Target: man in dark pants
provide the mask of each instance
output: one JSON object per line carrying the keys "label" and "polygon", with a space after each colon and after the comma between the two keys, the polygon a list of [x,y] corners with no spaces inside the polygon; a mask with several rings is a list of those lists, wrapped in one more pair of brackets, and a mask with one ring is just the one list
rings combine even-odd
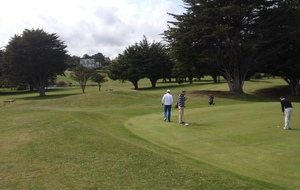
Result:
{"label": "man in dark pants", "polygon": [[280,98],[281,104],[281,108],[282,112],[285,117],[285,124],[284,129],[288,130],[291,129],[291,117],[293,108],[292,105],[291,101],[286,98],[282,96]]}
{"label": "man in dark pants", "polygon": [[173,101],[173,97],[170,92],[170,90],[167,90],[167,91],[166,95],[165,93],[162,99],[162,104],[164,107],[164,120],[165,122],[168,118],[169,123],[171,120],[171,110]]}

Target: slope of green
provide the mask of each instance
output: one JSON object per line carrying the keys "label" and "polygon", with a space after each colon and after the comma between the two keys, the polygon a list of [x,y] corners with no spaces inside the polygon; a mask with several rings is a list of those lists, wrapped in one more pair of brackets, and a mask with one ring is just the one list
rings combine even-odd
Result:
{"label": "slope of green", "polygon": [[[97,86],[87,86],[86,93],[82,94],[80,88],[57,89],[46,91],[47,97],[38,97],[37,93],[5,91],[0,91],[0,163],[0,189],[295,189],[299,188],[299,165],[299,146],[297,122],[298,102],[294,101],[293,130],[285,131],[276,126],[283,123],[278,100],[253,94],[253,89],[260,89],[284,85],[281,79],[267,79],[255,82],[249,81],[245,86],[246,95],[234,95],[217,91],[227,91],[226,83],[214,84],[208,79],[191,84],[159,83],[155,89],[149,88],[150,82],[144,79],[140,83],[141,90],[133,90],[131,84],[112,81],[103,84],[102,91],[98,92]],[[176,99],[181,89],[186,89],[188,100],[185,118],[191,125],[187,128],[177,124],[177,111],[173,110],[172,123],[165,123],[162,119],[161,97],[169,88]],[[202,90],[210,90],[215,93],[216,106],[208,107],[208,96]],[[13,98],[13,103],[2,103]],[[114,91],[104,91],[112,87]]]}

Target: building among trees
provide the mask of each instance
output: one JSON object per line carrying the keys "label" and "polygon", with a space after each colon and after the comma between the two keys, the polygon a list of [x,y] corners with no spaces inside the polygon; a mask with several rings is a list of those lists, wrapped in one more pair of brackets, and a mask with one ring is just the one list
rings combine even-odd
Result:
{"label": "building among trees", "polygon": [[96,60],[94,59],[87,58],[84,58],[80,59],[80,65],[81,65],[87,68],[93,68],[91,69],[101,68],[101,64],[100,62],[96,62]]}

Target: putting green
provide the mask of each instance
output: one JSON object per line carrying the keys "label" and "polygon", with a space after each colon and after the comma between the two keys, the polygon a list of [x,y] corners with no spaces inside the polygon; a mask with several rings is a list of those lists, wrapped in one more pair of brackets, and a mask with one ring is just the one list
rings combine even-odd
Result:
{"label": "putting green", "polygon": [[[185,110],[184,120],[190,124],[189,126],[183,126],[178,123],[178,113],[177,109],[172,109],[172,122],[167,122],[163,121],[163,112],[130,118],[124,125],[135,134],[148,141],[161,147],[166,148],[209,164],[238,174],[250,177],[283,186],[293,188],[300,187],[300,137],[300,129],[297,129],[296,125],[300,120],[296,117],[299,113],[298,109],[294,109],[292,125],[293,130],[283,130],[283,121],[278,102],[274,103],[257,103],[226,106],[218,105],[201,108],[189,109]],[[294,102],[294,108],[299,105]],[[276,127],[280,124],[280,128]]]}

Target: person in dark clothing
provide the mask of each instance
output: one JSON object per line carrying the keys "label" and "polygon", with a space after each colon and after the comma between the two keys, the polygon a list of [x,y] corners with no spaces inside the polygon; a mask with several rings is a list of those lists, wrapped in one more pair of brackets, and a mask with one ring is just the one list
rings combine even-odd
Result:
{"label": "person in dark clothing", "polygon": [[213,94],[210,94],[209,99],[209,105],[214,105],[215,103],[214,102],[214,98]]}
{"label": "person in dark clothing", "polygon": [[280,98],[281,105],[281,109],[284,116],[285,122],[285,124],[284,129],[288,130],[291,129],[291,121],[292,111],[293,109],[292,104],[290,100],[282,96]]}

